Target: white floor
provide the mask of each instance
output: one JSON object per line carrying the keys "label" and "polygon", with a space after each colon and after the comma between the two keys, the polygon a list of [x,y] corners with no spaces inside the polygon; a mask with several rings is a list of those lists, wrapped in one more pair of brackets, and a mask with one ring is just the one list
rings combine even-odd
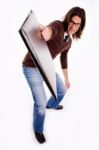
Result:
{"label": "white floor", "polygon": [[[39,17],[44,16],[41,20],[42,22],[46,22],[55,17],[59,17],[64,14],[65,10],[65,6],[63,4],[62,6],[60,14],[57,14],[52,6],[49,1],[49,7],[46,1],[30,1],[26,1],[23,7],[22,3],[23,1],[10,1],[10,3],[3,1],[0,7],[0,16],[1,20],[0,27],[0,43],[1,47],[0,62],[0,150],[39,150],[48,150],[52,149],[57,150],[99,150],[99,85],[99,71],[98,67],[99,61],[99,37],[98,39],[99,23],[96,18],[98,11],[98,0],[90,1],[83,1],[82,3],[76,0],[72,4],[70,0],[66,0],[68,1],[68,9],[75,5],[79,5],[86,8],[87,14],[87,22],[85,31],[80,41],[74,41],[71,49],[68,56],[69,66],[69,76],[71,84],[71,87],[68,91],[62,102],[65,108],[61,111],[50,110],[46,110],[45,131],[46,143],[42,145],[38,144],[35,139],[34,134],[32,128],[32,113],[33,103],[31,94],[22,72],[21,66],[21,62],[27,50],[26,49],[18,33],[18,29],[27,14],[29,9],[34,9],[33,4],[38,13]],[[58,56],[55,61],[56,70],[60,75],[63,79]],[[53,11],[54,16],[47,21],[48,17],[44,14],[45,10],[49,16]],[[44,84],[48,98],[50,95],[49,91]],[[63,0],[58,2],[62,4],[66,2]],[[56,8],[58,12],[60,4]],[[49,12],[51,6],[52,8],[52,12]],[[42,8],[40,7],[41,2],[42,4]],[[43,5],[45,2],[46,8]]]}

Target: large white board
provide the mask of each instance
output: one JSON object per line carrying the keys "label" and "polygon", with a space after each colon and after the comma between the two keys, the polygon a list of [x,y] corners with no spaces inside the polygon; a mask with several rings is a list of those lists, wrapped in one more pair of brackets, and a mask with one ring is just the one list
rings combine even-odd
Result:
{"label": "large white board", "polygon": [[33,59],[33,60],[35,63],[42,76],[50,91],[54,98],[57,99],[56,81],[56,77],[54,65],[51,55],[47,46],[46,41],[43,40],[45,39],[40,39],[37,34],[37,30],[39,29],[40,25],[38,22],[36,17],[34,11],[30,11],[30,12],[26,18],[19,31],[20,34],[25,44]]}

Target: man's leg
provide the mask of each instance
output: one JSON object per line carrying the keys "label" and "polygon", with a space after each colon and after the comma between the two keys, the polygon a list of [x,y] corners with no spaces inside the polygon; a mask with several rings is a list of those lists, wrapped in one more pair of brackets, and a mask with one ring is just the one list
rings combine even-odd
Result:
{"label": "man's leg", "polygon": [[47,107],[51,108],[56,109],[59,107],[59,104],[62,100],[67,90],[62,80],[58,74],[57,72],[56,75],[56,79],[57,93],[57,100],[53,100],[55,99],[51,96],[48,101],[47,106]]}
{"label": "man's leg", "polygon": [[[47,99],[43,85],[43,81],[42,77],[39,72],[37,68],[23,67],[23,71],[28,83],[31,90],[34,101],[33,119],[33,128],[35,133],[37,133],[36,135],[37,137],[35,138],[38,138],[39,134],[42,134],[44,129],[45,112],[46,109]],[[42,141],[43,144],[42,140],[41,142],[39,140],[40,144]]]}

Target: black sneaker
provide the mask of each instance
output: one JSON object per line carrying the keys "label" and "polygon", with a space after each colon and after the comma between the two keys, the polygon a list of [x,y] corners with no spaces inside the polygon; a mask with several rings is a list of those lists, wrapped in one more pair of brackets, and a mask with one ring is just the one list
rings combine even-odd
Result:
{"label": "black sneaker", "polygon": [[[55,109],[59,110],[63,109],[63,105],[60,105]],[[47,106],[46,107],[47,109],[51,109],[51,107]],[[53,109],[53,108],[52,107],[52,109]]]}
{"label": "black sneaker", "polygon": [[35,136],[37,140],[40,144],[44,143],[46,141],[45,137],[43,133],[40,133],[34,132],[35,134]]}

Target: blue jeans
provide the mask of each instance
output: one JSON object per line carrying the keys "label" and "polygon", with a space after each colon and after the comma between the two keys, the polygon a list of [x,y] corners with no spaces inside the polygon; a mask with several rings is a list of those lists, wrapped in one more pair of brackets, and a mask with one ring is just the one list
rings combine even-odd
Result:
{"label": "blue jeans", "polygon": [[43,84],[43,80],[44,81],[40,73],[37,68],[34,68],[23,66],[23,72],[28,83],[31,90],[34,101],[33,119],[33,128],[35,132],[42,133],[44,128],[45,113],[46,107],[47,106],[48,106],[54,109],[58,109],[57,108],[59,104],[63,98],[66,92],[66,88],[63,82],[58,74],[56,72],[56,76],[57,92],[57,100],[54,100],[53,96],[50,97],[47,103],[47,99]]}

